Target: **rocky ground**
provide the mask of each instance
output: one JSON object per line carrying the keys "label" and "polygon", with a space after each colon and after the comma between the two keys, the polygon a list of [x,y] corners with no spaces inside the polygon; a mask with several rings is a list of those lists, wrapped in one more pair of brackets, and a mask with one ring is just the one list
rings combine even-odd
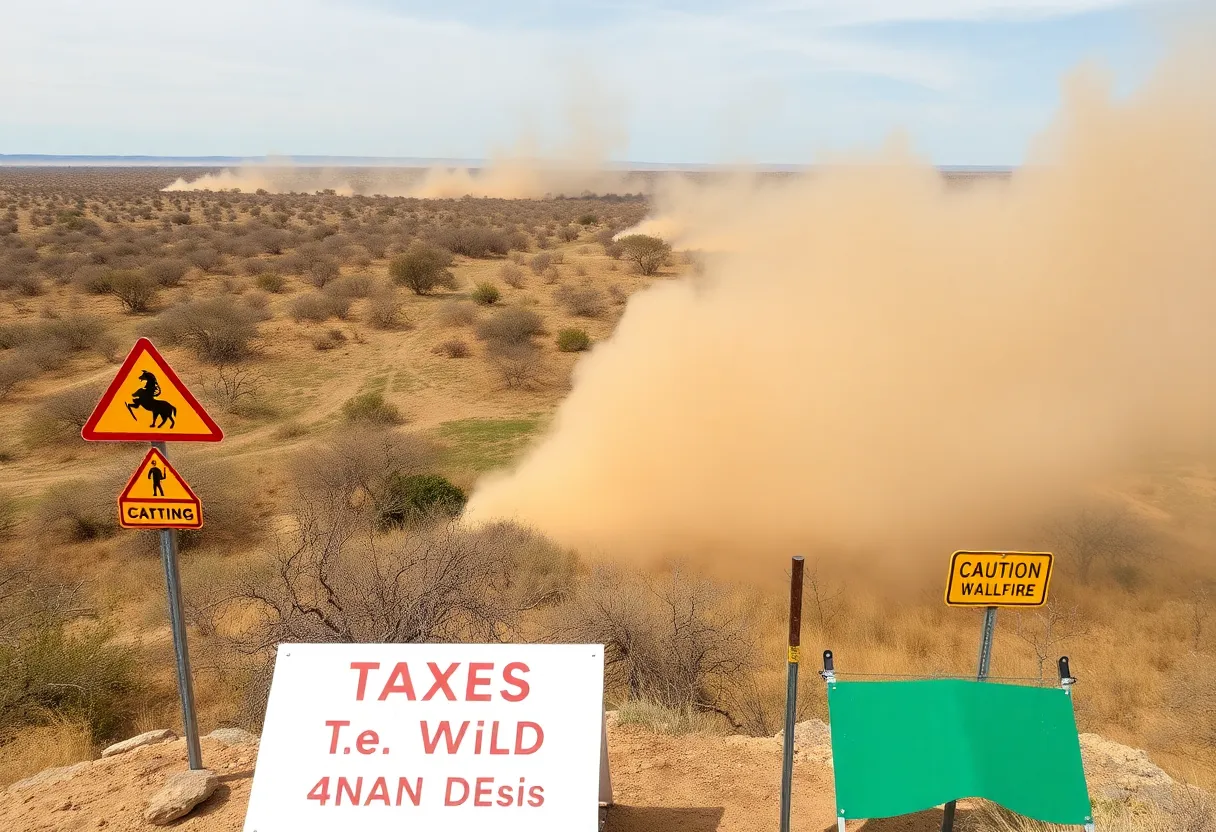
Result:
{"label": "rocky ground", "polygon": [[[202,740],[203,759],[215,777],[174,778],[186,769],[184,741],[165,733],[146,735],[107,750],[100,759],[41,773],[0,792],[0,829],[16,832],[66,832],[83,829],[128,832],[151,829],[153,819],[187,832],[222,832],[241,830],[257,753],[256,737],[231,728],[210,734]],[[609,718],[609,744],[616,805],[607,812],[605,830],[613,832],[767,832],[776,827],[781,739],[657,734],[636,726],[622,726]],[[1082,734],[1082,748],[1092,796],[1098,800],[1168,803],[1179,787],[1141,751],[1114,743],[1093,734]],[[797,725],[793,815],[798,829],[834,830],[829,733],[825,724],[813,720]],[[870,821],[858,827],[872,832],[929,832],[939,827],[940,809],[900,818]],[[170,818],[191,795],[206,798],[179,821]],[[960,826],[964,826],[970,806],[960,804]]]}

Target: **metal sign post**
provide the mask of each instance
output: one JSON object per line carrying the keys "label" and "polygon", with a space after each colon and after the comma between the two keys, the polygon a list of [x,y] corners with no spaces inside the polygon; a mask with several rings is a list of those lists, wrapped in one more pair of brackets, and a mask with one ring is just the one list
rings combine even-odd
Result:
{"label": "metal sign post", "polygon": [[[997,606],[988,606],[985,610],[978,663],[977,676],[977,682],[985,682],[989,675],[992,650],[997,610]],[[952,832],[956,809],[956,801],[950,801],[943,807],[943,816],[941,828],[942,832]]]}
{"label": "metal sign post", "polygon": [[80,432],[86,441],[151,442],[153,447],[118,497],[119,522],[125,528],[159,529],[160,550],[166,577],[167,598],[176,662],[176,670],[190,770],[203,769],[179,576],[177,529],[202,527],[202,503],[167,460],[166,441],[217,442],[223,440],[223,432],[148,339],[138,339]]}
{"label": "metal sign post", "polygon": [[[177,529],[161,529],[159,533],[161,555],[166,577],[168,606],[175,654],[178,686],[182,706],[183,720],[190,769],[199,770],[203,768],[196,715],[185,620],[182,605],[178,558]],[[165,442],[153,442],[153,447],[167,457]]]}
{"label": "metal sign post", "polygon": [[784,731],[780,819],[780,832],[789,832],[790,825],[794,732],[796,708],[803,586],[804,558],[796,555],[792,559],[787,666],[787,688]]}

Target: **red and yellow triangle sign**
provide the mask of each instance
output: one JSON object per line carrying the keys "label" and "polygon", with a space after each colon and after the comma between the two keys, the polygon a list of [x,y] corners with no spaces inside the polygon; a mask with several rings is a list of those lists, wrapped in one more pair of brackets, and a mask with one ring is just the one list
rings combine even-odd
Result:
{"label": "red and yellow triangle sign", "polygon": [[81,431],[83,438],[92,441],[176,441],[219,442],[223,437],[222,431],[148,339],[139,338]]}
{"label": "red and yellow triangle sign", "polygon": [[147,454],[119,496],[118,501],[120,525],[126,528],[166,528],[197,529],[203,526],[201,501],[159,450],[153,448]]}

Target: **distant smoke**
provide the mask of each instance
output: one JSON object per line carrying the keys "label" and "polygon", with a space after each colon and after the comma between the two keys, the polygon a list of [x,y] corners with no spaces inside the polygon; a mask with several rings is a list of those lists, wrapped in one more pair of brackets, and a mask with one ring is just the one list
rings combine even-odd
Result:
{"label": "distant smoke", "polygon": [[804,176],[777,181],[742,178],[728,183],[669,182],[658,192],[655,216],[642,226],[684,247],[715,252],[702,276],[660,283],[632,298],[614,336],[581,361],[551,431],[512,472],[493,474],[478,484],[467,510],[471,520],[513,516],[576,546],[651,553],[718,551],[737,558],[796,547],[842,547],[905,554],[914,547],[1017,545],[1002,530],[1143,453],[1196,448],[1213,440],[1216,408],[1216,79],[1209,54],[1172,59],[1130,100],[1115,102],[1102,82],[1083,72],[1066,81],[1064,111],[1011,180],[948,188],[934,169],[896,147]]}

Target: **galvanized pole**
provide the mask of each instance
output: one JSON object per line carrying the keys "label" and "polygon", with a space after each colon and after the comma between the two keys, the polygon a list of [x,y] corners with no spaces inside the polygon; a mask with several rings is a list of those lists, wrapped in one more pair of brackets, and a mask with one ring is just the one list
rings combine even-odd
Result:
{"label": "galvanized pole", "polygon": [[[996,606],[985,607],[985,615],[983,625],[977,672],[977,681],[982,682],[989,677],[992,650],[997,610]],[[944,805],[941,832],[952,832],[956,809],[956,801],[951,801]]]}
{"label": "galvanized pole", "polygon": [[[160,529],[160,548],[166,579],[168,606],[175,653],[178,685],[182,706],[183,722],[190,770],[199,770],[203,768],[196,716],[185,621],[182,606],[178,558],[177,531],[173,529]],[[153,447],[167,458],[165,442],[152,442]]]}
{"label": "galvanized pole", "polygon": [[796,714],[797,684],[800,642],[804,558],[796,555],[792,559],[787,666],[787,690],[783,742],[780,832],[789,832],[790,826],[794,733]]}

